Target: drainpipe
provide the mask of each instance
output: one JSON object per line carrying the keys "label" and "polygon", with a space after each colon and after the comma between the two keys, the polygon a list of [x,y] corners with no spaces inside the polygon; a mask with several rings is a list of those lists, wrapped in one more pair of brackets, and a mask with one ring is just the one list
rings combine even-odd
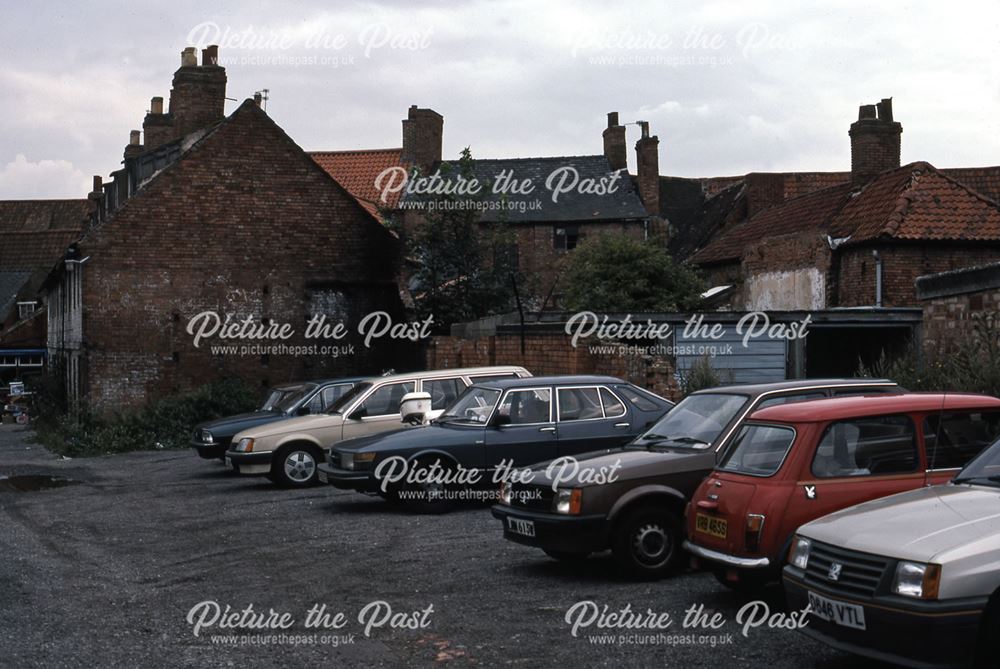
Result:
{"label": "drainpipe", "polygon": [[883,280],[883,265],[881,257],[877,249],[872,252],[875,263],[875,306],[879,308],[883,306],[882,290]]}

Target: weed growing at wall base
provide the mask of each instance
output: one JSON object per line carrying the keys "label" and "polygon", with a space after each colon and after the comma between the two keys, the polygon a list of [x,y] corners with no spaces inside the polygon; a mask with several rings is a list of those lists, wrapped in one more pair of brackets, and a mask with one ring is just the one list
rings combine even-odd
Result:
{"label": "weed growing at wall base", "polygon": [[72,457],[82,457],[161,448],[186,448],[192,428],[198,423],[228,415],[252,411],[256,406],[258,399],[255,392],[245,383],[239,380],[223,380],[207,384],[193,391],[165,397],[135,411],[113,415],[100,415],[84,410],[73,412],[48,411],[41,414],[36,424],[38,441],[53,452]]}

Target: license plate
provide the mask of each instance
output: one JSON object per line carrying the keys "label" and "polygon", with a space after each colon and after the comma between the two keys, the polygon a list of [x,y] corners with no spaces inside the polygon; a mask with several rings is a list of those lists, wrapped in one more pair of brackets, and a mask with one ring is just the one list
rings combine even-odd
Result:
{"label": "license plate", "polygon": [[826,598],[810,591],[808,595],[809,604],[811,608],[811,614],[823,620],[845,627],[862,630],[866,630],[866,625],[863,607]]}
{"label": "license plate", "polygon": [[322,483],[327,484],[329,481],[327,474],[322,470],[318,470],[317,474],[318,480]]}
{"label": "license plate", "polygon": [[508,526],[511,532],[528,537],[535,537],[535,529],[533,521],[508,517]]}
{"label": "license plate", "polygon": [[225,456],[225,467],[228,468],[232,468],[232,461],[231,457],[227,456]]}
{"label": "license plate", "polygon": [[728,521],[726,520],[714,517],[704,514],[698,513],[696,516],[696,530],[724,540],[727,536],[727,531]]}

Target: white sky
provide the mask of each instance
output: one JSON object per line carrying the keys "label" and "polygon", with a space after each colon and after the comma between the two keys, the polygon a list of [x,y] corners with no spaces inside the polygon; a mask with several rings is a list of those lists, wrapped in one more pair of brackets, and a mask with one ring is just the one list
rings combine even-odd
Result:
{"label": "white sky", "polygon": [[[726,175],[756,171],[849,169],[848,125],[856,118],[858,105],[893,96],[895,117],[903,124],[903,163],[923,159],[941,167],[1000,164],[1000,2],[860,2],[827,3],[755,2],[569,2],[504,0],[471,2],[221,2],[158,2],[149,9],[136,2],[0,2],[0,198],[84,197],[93,176],[117,169],[130,129],[139,128],[151,96],[167,96],[180,51],[198,36],[221,44],[220,57],[228,59],[229,97],[241,100],[264,88],[270,89],[269,113],[303,149],[322,150],[400,146],[400,121],[411,103],[433,108],[445,116],[444,154],[452,158],[467,144],[478,158],[601,153],[607,111],[620,111],[622,121],[647,120],[660,139],[660,173],[687,176]],[[275,58],[316,60],[293,64],[261,63]],[[639,133],[629,128],[630,147]]]}

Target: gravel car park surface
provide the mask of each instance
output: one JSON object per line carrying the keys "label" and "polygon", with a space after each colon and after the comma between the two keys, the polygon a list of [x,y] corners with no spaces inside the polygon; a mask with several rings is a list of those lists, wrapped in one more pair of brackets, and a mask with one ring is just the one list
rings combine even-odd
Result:
{"label": "gravel car park surface", "polygon": [[[690,573],[656,583],[631,583],[617,577],[609,557],[600,557],[567,569],[536,551],[506,542],[486,506],[469,506],[443,516],[414,516],[378,500],[325,487],[299,491],[280,490],[266,481],[236,476],[188,451],[161,451],[69,460],[48,453],[20,426],[0,425],[0,476],[51,476],[73,480],[61,487],[16,492],[12,484],[26,479],[0,480],[0,665],[61,667],[298,666],[404,666],[445,664],[455,666],[665,666],[874,667],[879,665],[831,650],[790,630],[755,629],[745,639],[733,619],[745,600],[720,588],[709,574]],[[588,637],[608,632],[589,628],[574,639],[564,617],[569,606],[590,599],[601,606],[670,613],[676,621],[662,636],[686,637],[679,621],[688,607],[698,604],[729,619],[716,638],[731,636],[732,644],[597,643]],[[257,612],[290,612],[297,623],[285,632],[238,632],[234,643],[228,630],[203,629],[197,638],[186,618],[193,606],[208,599],[241,610],[251,603]],[[412,613],[434,605],[425,629],[374,629],[368,638],[355,618],[364,606],[375,600],[386,600],[395,612]],[[305,630],[305,612],[316,603],[347,614],[346,626],[337,632]],[[245,646],[239,638],[282,633],[298,640]],[[772,609],[780,608],[781,596],[773,593],[767,596]],[[613,637],[635,630],[609,631]]]}

